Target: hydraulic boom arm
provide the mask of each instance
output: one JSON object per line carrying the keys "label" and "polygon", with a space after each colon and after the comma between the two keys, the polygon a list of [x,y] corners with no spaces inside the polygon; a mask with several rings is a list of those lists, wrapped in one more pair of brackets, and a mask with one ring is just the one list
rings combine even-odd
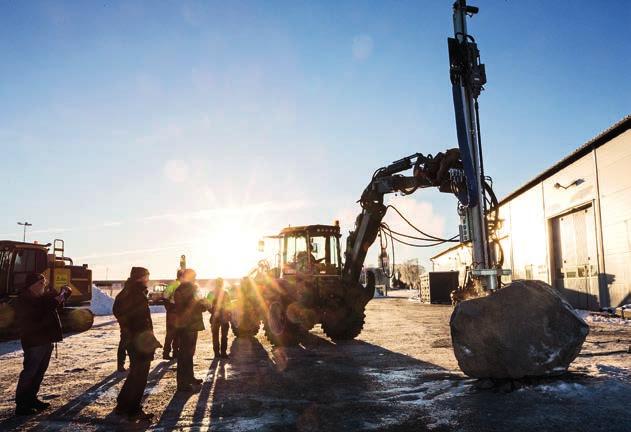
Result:
{"label": "hydraulic boom arm", "polygon": [[[496,201],[484,175],[477,100],[486,82],[485,66],[480,62],[479,51],[473,37],[467,33],[466,18],[478,13],[478,8],[466,5],[466,0],[457,0],[453,6],[454,37],[448,39],[450,68],[458,144],[458,148],[439,153],[434,157],[418,153],[399,160],[376,171],[360,199],[362,210],[355,223],[355,228],[349,235],[347,240],[343,278],[352,282],[358,282],[368,249],[376,239],[387,209],[383,202],[384,194],[397,192],[408,195],[420,188],[438,187],[440,191],[454,193],[460,202],[459,213],[461,217],[460,242],[471,242],[473,259],[471,275],[484,290],[497,290],[499,276],[504,273],[498,266],[491,238],[497,225],[497,212],[495,223],[489,228],[487,202],[487,193]],[[413,176],[406,176],[399,174],[413,167]]]}
{"label": "hydraulic boom arm", "polygon": [[[458,149],[451,149],[444,153],[438,153],[435,157],[418,153],[396,161],[391,164],[376,171],[371,181],[363,192],[359,201],[362,209],[355,222],[355,230],[350,233],[347,239],[343,277],[347,281],[358,282],[368,249],[375,241],[387,209],[383,202],[384,195],[397,192],[408,195],[420,188],[437,187],[443,192],[453,192],[461,195],[465,186],[460,158]],[[399,173],[409,170],[413,167],[413,176],[404,176]]]}

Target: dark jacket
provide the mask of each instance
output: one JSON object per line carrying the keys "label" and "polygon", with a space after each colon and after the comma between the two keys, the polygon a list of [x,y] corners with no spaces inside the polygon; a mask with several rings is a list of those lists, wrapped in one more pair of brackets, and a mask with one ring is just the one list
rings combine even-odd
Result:
{"label": "dark jacket", "polygon": [[229,293],[225,289],[221,289],[218,293],[215,293],[212,303],[211,310],[211,323],[228,323],[230,320],[230,310],[231,302]]}
{"label": "dark jacket", "polygon": [[188,331],[201,331],[205,329],[202,314],[206,307],[204,303],[197,296],[197,285],[193,283],[183,283],[175,291],[174,295],[176,318],[176,325],[178,329]]}
{"label": "dark jacket", "polygon": [[127,280],[122,291],[116,296],[113,308],[113,312],[120,326],[122,335],[126,340],[127,348],[135,351],[139,353],[150,354],[153,356],[153,351],[160,345],[157,341],[153,333],[153,326],[148,301],[146,294],[147,288],[142,283],[134,281]]}
{"label": "dark jacket", "polygon": [[55,293],[48,292],[41,296],[34,296],[29,289],[23,289],[18,297],[16,305],[16,309],[21,341],[24,348],[37,346],[62,341],[62,331],[60,319],[57,310],[59,304],[55,298]]}

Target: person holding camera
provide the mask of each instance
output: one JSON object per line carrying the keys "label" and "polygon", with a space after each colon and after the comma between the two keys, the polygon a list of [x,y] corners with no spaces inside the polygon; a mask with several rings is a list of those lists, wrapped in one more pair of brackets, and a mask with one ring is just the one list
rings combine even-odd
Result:
{"label": "person holding camera", "polygon": [[16,306],[17,318],[20,331],[20,339],[24,354],[23,369],[20,373],[15,396],[16,407],[15,415],[30,415],[42,410],[49,408],[50,404],[42,401],[37,398],[41,383],[47,370],[53,349],[53,344],[62,340],[62,329],[60,320],[57,310],[71,294],[71,289],[65,285],[58,294],[47,287],[47,281],[43,274],[29,273],[25,279],[25,286],[19,293]]}
{"label": "person holding camera", "polygon": [[121,333],[125,335],[126,349],[130,358],[129,372],[118,396],[115,413],[126,417],[130,420],[150,420],[154,414],[145,413],[142,409],[141,402],[147,382],[150,364],[153,359],[156,348],[161,347],[153,332],[153,326],[146,292],[149,279],[149,271],[142,267],[132,267],[129,278],[125,283],[123,290],[116,296],[113,308],[113,312],[121,328]]}

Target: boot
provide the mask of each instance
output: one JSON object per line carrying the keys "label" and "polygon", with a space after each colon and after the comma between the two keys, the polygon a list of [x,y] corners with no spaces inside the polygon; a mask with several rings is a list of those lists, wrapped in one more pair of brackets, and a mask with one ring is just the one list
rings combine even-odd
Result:
{"label": "boot", "polygon": [[137,421],[135,420],[143,421],[147,421],[151,420],[154,416],[154,414],[144,412],[141,408],[141,410],[135,413],[129,415],[128,418],[131,421]]}
{"label": "boot", "polygon": [[15,411],[15,415],[18,416],[22,416],[33,415],[38,413],[37,409],[29,405],[17,405]]}
{"label": "boot", "polygon": [[31,404],[32,407],[39,411],[45,410],[49,408],[51,404],[46,402],[44,402],[36,398]]}

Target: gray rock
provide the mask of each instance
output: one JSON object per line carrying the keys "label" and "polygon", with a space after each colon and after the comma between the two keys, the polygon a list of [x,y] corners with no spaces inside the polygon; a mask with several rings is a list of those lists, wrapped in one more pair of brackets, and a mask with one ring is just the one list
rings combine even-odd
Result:
{"label": "gray rock", "polygon": [[456,358],[462,371],[473,378],[515,379],[530,376],[556,375],[566,372],[569,365],[577,356],[589,331],[589,326],[575,313],[573,308],[543,281],[517,280],[489,296],[466,301],[459,304],[455,308],[450,321],[452,341]]}

